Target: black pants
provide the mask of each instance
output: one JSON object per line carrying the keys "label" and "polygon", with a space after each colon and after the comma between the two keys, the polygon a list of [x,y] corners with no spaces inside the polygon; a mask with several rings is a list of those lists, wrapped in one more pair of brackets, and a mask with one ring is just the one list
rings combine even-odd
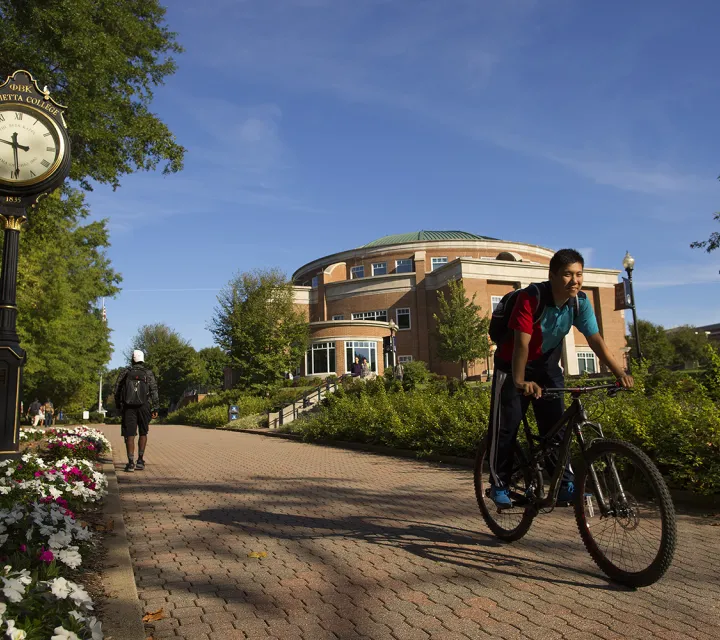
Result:
{"label": "black pants", "polygon": [[147,436],[151,417],[151,409],[146,405],[141,407],[124,407],[122,414],[121,436],[126,437],[135,437],[138,433],[142,436]]}
{"label": "black pants", "polygon": [[[514,446],[522,419],[531,402],[540,434],[545,435],[560,419],[565,409],[564,399],[560,397],[536,399],[524,396],[514,385],[512,374],[496,369],[493,377],[488,438],[489,463],[492,483],[496,486],[509,486],[514,459]],[[549,368],[535,371],[528,369],[525,378],[526,382],[535,382],[542,387],[564,387],[564,379],[562,371],[558,366],[554,365]],[[552,476],[559,456],[555,452],[553,456],[548,456],[545,462],[548,471]],[[563,474],[563,482],[573,481],[573,476],[569,463]],[[564,430],[557,437],[561,440]]]}

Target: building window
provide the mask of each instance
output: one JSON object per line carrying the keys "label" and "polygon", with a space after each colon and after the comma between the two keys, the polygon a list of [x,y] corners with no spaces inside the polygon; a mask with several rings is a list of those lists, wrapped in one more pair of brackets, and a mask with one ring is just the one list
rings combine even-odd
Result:
{"label": "building window", "polygon": [[596,361],[596,355],[592,352],[577,352],[578,363],[579,373],[581,374],[585,373],[592,374],[597,372]]}
{"label": "building window", "polygon": [[502,299],[503,296],[491,296],[491,302],[492,312],[494,312],[496,308]]}
{"label": "building window", "polygon": [[372,263],[372,272],[373,276],[386,275],[387,273],[387,262],[382,262],[380,263]]}
{"label": "building window", "polygon": [[409,355],[401,355],[399,356],[398,357],[398,362],[403,364],[405,363],[412,362],[413,360],[413,356]]}
{"label": "building window", "polygon": [[387,314],[387,310],[378,310],[380,311],[375,311],[352,313],[352,320],[369,320],[373,321],[386,322],[388,321]]}
{"label": "building window", "polygon": [[318,343],[312,344],[306,355],[306,373],[310,375],[314,374],[333,373],[335,369],[335,342],[328,342],[326,343]]}
{"label": "building window", "polygon": [[359,265],[361,266],[357,266],[351,267],[351,279],[364,278],[364,265]]}
{"label": "building window", "polygon": [[396,260],[395,265],[395,273],[409,273],[413,272],[413,261],[410,257],[409,259],[400,259]]}
{"label": "building window", "polygon": [[397,308],[396,311],[396,321],[399,330],[407,329],[411,329],[410,312],[410,308]]}
{"label": "building window", "polygon": [[311,287],[313,288],[317,288],[318,286],[318,280],[319,282],[318,276],[314,276],[311,281]]}
{"label": "building window", "polygon": [[332,320],[335,321],[344,320],[344,315],[340,314],[341,315],[334,315],[332,316]]}
{"label": "building window", "polygon": [[367,359],[371,372],[377,372],[377,343],[369,341],[345,341],[346,351],[346,372],[350,372],[356,356],[361,363],[363,358]]}
{"label": "building window", "polygon": [[431,271],[433,271],[437,268],[448,262],[448,258],[446,257],[435,257],[431,258]]}

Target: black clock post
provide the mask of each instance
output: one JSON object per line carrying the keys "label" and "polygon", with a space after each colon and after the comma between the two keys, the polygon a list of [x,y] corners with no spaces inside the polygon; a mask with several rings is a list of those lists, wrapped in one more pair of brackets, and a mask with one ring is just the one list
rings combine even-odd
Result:
{"label": "black clock post", "polygon": [[0,456],[7,458],[18,452],[19,440],[20,408],[20,391],[22,379],[22,370],[26,357],[25,352],[20,346],[16,328],[17,312],[16,297],[20,230],[26,218],[23,212],[0,205],[0,221],[4,228],[4,241],[2,261],[2,271],[0,275],[0,423],[1,429]]}
{"label": "black clock post", "polygon": [[17,330],[17,303],[16,299],[20,233],[29,213],[40,199],[59,187],[68,175],[70,166],[70,149],[63,111],[64,107],[52,99],[47,89],[41,89],[28,71],[19,70],[8,77],[0,86],[0,222],[5,232],[0,279],[0,459],[17,456],[19,446],[20,406],[23,366],[26,360],[26,352],[20,346]]}

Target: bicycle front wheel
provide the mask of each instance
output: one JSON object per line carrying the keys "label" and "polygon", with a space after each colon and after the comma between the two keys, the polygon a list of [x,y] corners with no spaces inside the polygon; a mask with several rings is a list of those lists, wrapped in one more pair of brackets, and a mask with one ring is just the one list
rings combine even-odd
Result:
{"label": "bicycle front wheel", "polygon": [[489,528],[499,539],[510,542],[522,538],[529,529],[536,514],[535,508],[532,499],[538,490],[543,489],[534,478],[527,464],[525,455],[522,449],[516,444],[514,454],[514,464],[510,487],[510,492],[513,503],[511,508],[499,509],[490,497],[491,481],[487,442],[480,446],[477,454],[474,475],[474,483],[477,502],[484,520]]}
{"label": "bicycle front wheel", "polygon": [[[660,473],[648,456],[635,446],[622,441],[602,439],[594,442],[585,455],[585,465],[576,476],[575,515],[580,534],[586,548],[599,568],[614,581],[632,587],[648,586],[661,578],[671,564],[676,544],[676,523],[674,507],[666,484]],[[593,469],[597,479],[597,490],[592,477]],[[599,500],[604,502],[604,510]]]}

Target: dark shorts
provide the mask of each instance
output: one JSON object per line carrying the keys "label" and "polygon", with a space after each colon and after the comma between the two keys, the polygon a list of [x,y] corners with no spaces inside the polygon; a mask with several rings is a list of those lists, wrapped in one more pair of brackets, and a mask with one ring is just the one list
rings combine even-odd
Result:
{"label": "dark shorts", "polygon": [[148,433],[151,416],[151,411],[149,407],[141,407],[137,408],[127,408],[123,409],[121,432],[122,437],[133,437],[137,435],[146,436]]}

